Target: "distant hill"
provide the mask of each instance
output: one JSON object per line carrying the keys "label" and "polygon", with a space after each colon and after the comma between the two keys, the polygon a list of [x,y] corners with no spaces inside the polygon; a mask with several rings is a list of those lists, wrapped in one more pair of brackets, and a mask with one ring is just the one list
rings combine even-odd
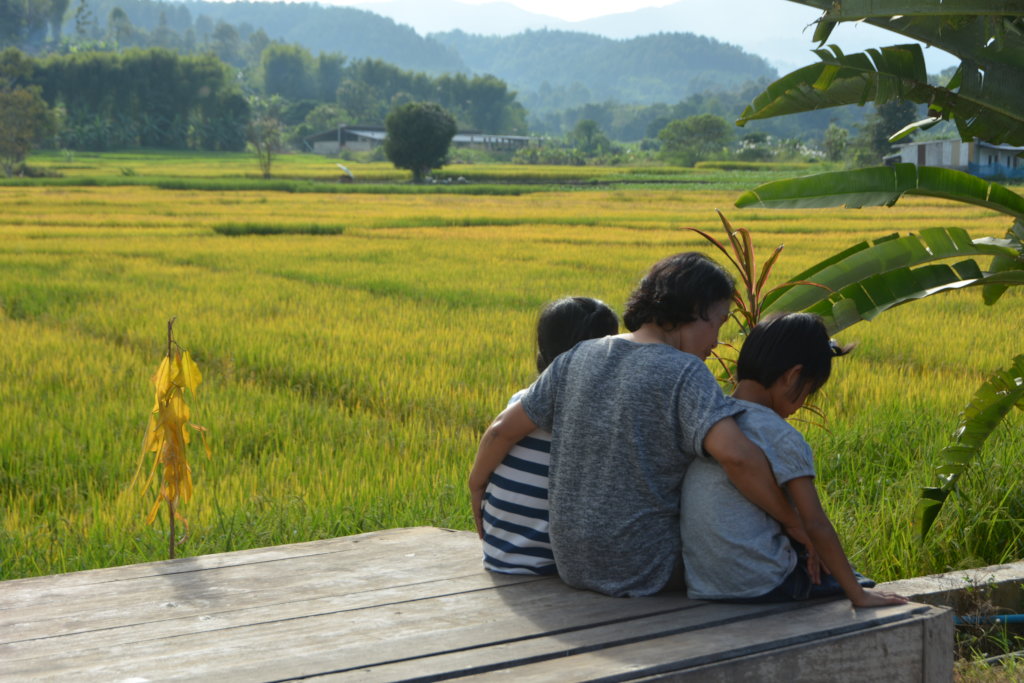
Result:
{"label": "distant hill", "polygon": [[[724,42],[690,33],[663,33],[617,40],[589,33],[558,30],[529,30],[508,36],[482,35],[458,31],[421,35],[412,28],[367,10],[302,3],[268,2],[215,2],[207,0],[186,0],[180,3],[145,0],[94,0],[96,16],[105,18],[115,6],[124,10],[133,24],[151,31],[162,21],[183,35],[194,25],[198,33],[200,17],[206,17],[205,31],[221,20],[239,28],[243,42],[252,31],[262,29],[271,39],[302,45],[314,54],[321,52],[341,53],[351,60],[367,58],[380,59],[406,70],[436,74],[446,73],[491,74],[507,82],[534,115],[610,100],[628,104],[675,103],[697,92],[734,90],[748,82],[777,75],[765,60]],[[465,11],[488,8],[482,15],[494,26],[532,16],[506,3],[472,6],[446,0],[407,6],[429,9],[460,8]]]}
{"label": "distant hill", "polygon": [[[454,0],[389,0],[358,6],[411,26],[423,35],[458,30],[473,34],[507,36],[530,30],[546,29],[589,33],[615,39],[625,39],[665,32],[686,32],[705,36],[739,47],[748,53],[760,56],[782,73],[814,61],[812,31],[808,26],[820,16],[820,11],[797,3],[777,0],[682,0],[660,7],[651,7],[632,10],[624,2],[622,12],[585,20],[572,22],[520,9],[506,2],[488,2],[470,5]],[[832,34],[829,41],[839,44],[845,52],[862,51],[870,47],[909,42],[905,37],[865,24],[840,24]],[[953,56],[932,48],[925,49],[929,70],[934,73],[959,62]]]}
{"label": "distant hill", "polygon": [[[296,2],[215,2],[208,0],[90,0],[99,36],[108,30],[109,17],[116,7],[124,11],[132,25],[151,33],[169,29],[182,38],[176,47],[205,46],[236,67],[257,64],[268,39],[301,45],[313,53],[340,53],[351,61],[376,58],[406,71],[442,74],[492,75],[504,81],[528,110],[531,124],[539,130],[558,131],[572,126],[579,117],[601,119],[597,112],[582,109],[616,102],[623,113],[601,123],[610,131],[617,124],[610,119],[634,118],[633,108],[659,103],[671,105],[708,93],[735,93],[747,84],[774,79],[777,74],[767,61],[725,42],[688,32],[668,32],[618,39],[582,32],[550,29],[528,30],[505,36],[473,34],[459,30],[422,35],[409,26],[367,10]],[[533,16],[506,3],[470,6],[448,0],[423,0],[421,5],[405,5],[409,9],[461,8],[465,13],[480,8],[490,24],[514,23]],[[707,107],[692,100],[686,109],[714,111],[728,117],[738,115],[722,103]],[[644,10],[620,15],[623,20],[646,16]],[[642,137],[647,121],[628,135]],[[230,26],[217,29],[221,20]],[[574,111],[563,119],[559,113]]]}
{"label": "distant hill", "polygon": [[734,90],[753,80],[776,77],[776,72],[762,59],[715,40],[686,33],[664,33],[625,40],[614,40],[591,34],[564,31],[532,30],[510,36],[479,36],[456,31],[429,36],[457,53],[474,72],[496,75],[522,94],[546,92],[549,99],[559,91],[572,102],[551,103],[556,107],[612,100],[633,104],[675,103],[692,94],[712,90]]}

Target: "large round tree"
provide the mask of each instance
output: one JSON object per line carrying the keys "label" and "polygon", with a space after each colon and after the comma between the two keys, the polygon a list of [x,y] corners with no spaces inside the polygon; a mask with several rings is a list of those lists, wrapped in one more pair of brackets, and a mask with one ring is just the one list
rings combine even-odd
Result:
{"label": "large round tree", "polygon": [[428,102],[412,102],[394,109],[386,119],[387,136],[384,145],[385,154],[395,167],[412,170],[414,182],[421,182],[430,169],[439,168],[446,163],[450,143],[456,132],[456,122],[449,113],[437,104]]}

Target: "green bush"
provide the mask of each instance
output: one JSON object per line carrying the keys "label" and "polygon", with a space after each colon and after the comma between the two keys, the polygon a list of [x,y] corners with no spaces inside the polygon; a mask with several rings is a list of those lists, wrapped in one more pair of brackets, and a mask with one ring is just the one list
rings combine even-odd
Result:
{"label": "green bush", "polygon": [[344,231],[344,226],[338,225],[320,225],[316,224],[298,225],[268,224],[248,222],[244,223],[227,223],[216,225],[212,229],[219,234],[229,236],[258,235],[275,235],[284,234],[295,235],[299,234],[318,235],[341,235]]}

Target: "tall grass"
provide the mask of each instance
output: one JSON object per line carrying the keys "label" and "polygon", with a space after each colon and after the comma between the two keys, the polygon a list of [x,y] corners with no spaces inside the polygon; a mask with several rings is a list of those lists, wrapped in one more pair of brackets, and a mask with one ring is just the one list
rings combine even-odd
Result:
{"label": "tall grass", "polygon": [[[143,524],[148,502],[128,490],[151,403],[149,374],[163,352],[166,320],[177,315],[176,336],[204,369],[200,408],[217,458],[193,461],[196,493],[184,511],[193,532],[181,555],[192,555],[413,525],[472,527],[464,482],[480,433],[511,393],[532,381],[532,327],[540,305],[561,295],[583,294],[602,298],[618,310],[647,266],[672,251],[706,247],[680,225],[719,230],[714,208],[726,210],[734,224],[751,227],[762,247],[787,244],[778,275],[793,275],[823,256],[860,239],[936,225],[963,225],[978,235],[1003,233],[1004,221],[973,208],[920,199],[890,210],[787,212],[729,211],[735,192],[646,188],[552,192],[520,196],[362,195],[37,186],[0,188],[0,448],[0,577],[11,578],[161,559],[165,550],[166,518],[152,528]],[[1019,323],[1024,304],[1018,292],[991,308],[982,307],[978,292],[964,292],[905,307],[843,333],[861,345],[839,365],[822,398],[828,429],[805,428],[816,451],[824,501],[860,570],[879,580],[1000,561],[1022,555],[1020,469],[1024,441],[1017,420],[993,435],[990,450],[923,546],[914,541],[910,525],[918,487],[925,484],[960,410],[984,376],[1019,349]],[[345,225],[344,234],[219,235],[215,228],[230,224],[290,228]]]}

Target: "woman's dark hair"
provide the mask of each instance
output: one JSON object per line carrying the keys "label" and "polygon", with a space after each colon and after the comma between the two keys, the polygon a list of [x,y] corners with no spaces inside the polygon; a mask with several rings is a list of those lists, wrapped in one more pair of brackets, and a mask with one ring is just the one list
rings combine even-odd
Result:
{"label": "woman's dark hair", "polygon": [[736,283],[729,273],[713,260],[698,252],[684,252],[666,258],[653,266],[630,296],[623,318],[625,325],[630,332],[635,331],[647,323],[655,323],[664,328],[672,328],[700,319],[708,320],[710,306],[732,297]]}
{"label": "woman's dark hair", "polygon": [[854,345],[841,346],[829,337],[824,321],[817,315],[805,313],[790,313],[770,317],[757,324],[751,331],[741,349],[737,363],[737,380],[754,380],[768,389],[786,372],[796,365],[802,365],[797,392],[802,391],[810,383],[812,394],[823,386],[830,376],[832,359],[847,354]]}
{"label": "woman's dark hair", "polygon": [[550,303],[542,311],[539,317],[537,327],[537,364],[538,372],[542,372],[557,356],[573,347],[580,341],[617,334],[619,330],[619,322],[615,313],[604,303],[596,299],[585,297],[568,297]]}

